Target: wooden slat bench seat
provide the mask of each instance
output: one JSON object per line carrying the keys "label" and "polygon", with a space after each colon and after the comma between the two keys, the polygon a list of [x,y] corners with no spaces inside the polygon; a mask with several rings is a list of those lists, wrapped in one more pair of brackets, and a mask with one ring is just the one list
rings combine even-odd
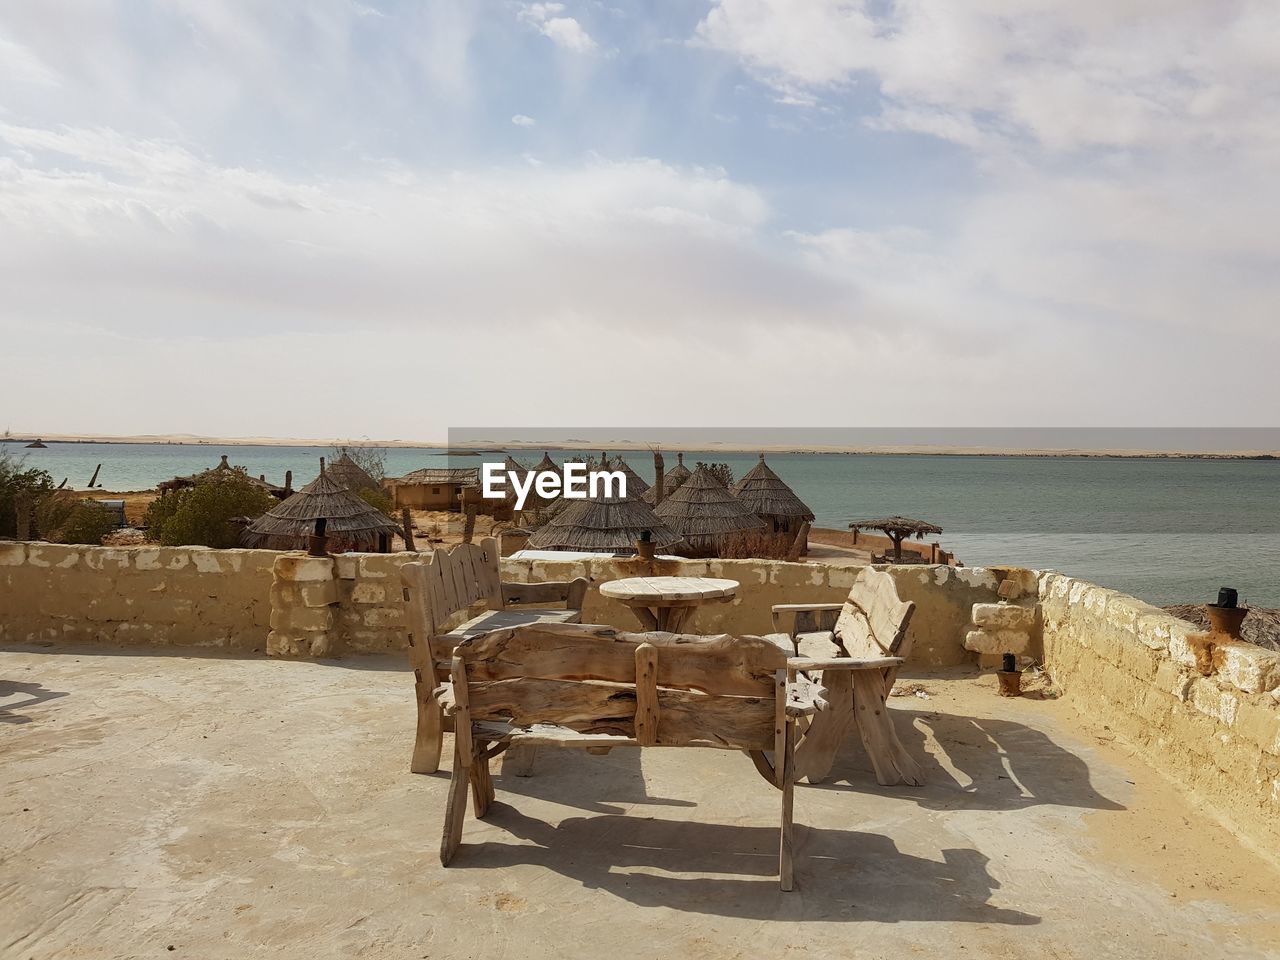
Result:
{"label": "wooden slat bench seat", "polygon": [[[923,771],[898,740],[887,706],[887,698],[910,646],[908,627],[915,605],[899,599],[893,579],[887,573],[868,567],[860,571],[844,604],[779,604],[772,607],[776,633],[768,639],[785,649],[789,643],[796,656],[812,662],[803,672],[821,688],[820,698],[827,704],[804,729],[796,753],[797,777],[820,783],[829,773],[840,744],[855,724],[880,784],[923,784]],[[847,659],[863,664],[858,667],[823,667],[820,662]]]}
{"label": "wooden slat bench seat", "polygon": [[[444,731],[451,728],[451,720],[442,713],[440,694],[448,689],[454,648],[462,641],[498,629],[509,629],[543,623],[578,622],[588,583],[584,577],[562,582],[520,583],[502,582],[499,573],[498,541],[489,537],[477,544],[460,544],[449,550],[436,550],[426,562],[406,563],[401,569],[409,626],[409,653],[414,672],[418,719],[411,768],[414,773],[434,773],[439,767]],[[513,772],[528,774],[533,755],[526,751],[517,755],[510,766]],[[461,614],[482,603],[487,609],[460,625],[451,626]]]}
{"label": "wooden slat bench seat", "polygon": [[661,633],[627,633],[605,626],[542,623],[463,639],[453,651],[450,687],[439,698],[454,721],[454,765],[446,809],[440,857],[447,866],[460,846],[469,785],[475,816],[484,818],[495,795],[488,761],[510,747],[551,746],[601,751],[621,747],[705,747],[747,752],[759,772],[782,793],[779,869],[782,890],[792,889],[792,818],[796,722],[819,709],[816,686],[797,672],[784,649],[759,637],[703,637]]}

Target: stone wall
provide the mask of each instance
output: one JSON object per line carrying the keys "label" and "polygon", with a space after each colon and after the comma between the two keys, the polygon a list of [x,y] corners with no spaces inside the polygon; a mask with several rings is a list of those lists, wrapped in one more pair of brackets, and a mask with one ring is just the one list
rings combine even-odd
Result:
{"label": "stone wall", "polygon": [[198,547],[98,547],[0,541],[0,643],[76,642],[219,648],[248,651],[263,649],[269,621],[272,566],[278,552],[254,550],[214,550]]}
{"label": "stone wall", "polygon": [[1272,856],[1280,844],[1280,654],[1241,641],[1215,645],[1208,652],[1197,628],[1133,597],[1055,573],[1043,573],[1040,578],[1045,666],[1075,708],[1141,751],[1143,758],[1211,804],[1211,810]]}
{"label": "stone wall", "polygon": [[[221,647],[233,650],[268,650],[277,655],[318,656],[395,651],[406,647],[406,618],[399,567],[425,554],[342,554],[313,564],[298,555],[265,551],[146,547],[112,548],[5,543],[0,545],[0,637],[7,642],[59,641]],[[776,603],[843,601],[860,567],[750,560],[662,561],[652,567],[640,561],[603,558],[589,561],[501,560],[502,579],[519,582],[589,578],[583,620],[632,630],[638,627],[628,608],[601,596],[598,587],[604,581],[640,574],[712,576],[738,580],[742,586],[733,602],[699,608],[688,629],[702,633],[758,634],[772,631],[771,606]],[[993,600],[1000,575],[979,568],[889,567],[903,598],[916,602],[911,662],[923,666],[953,665],[974,660],[961,644],[972,603]]]}

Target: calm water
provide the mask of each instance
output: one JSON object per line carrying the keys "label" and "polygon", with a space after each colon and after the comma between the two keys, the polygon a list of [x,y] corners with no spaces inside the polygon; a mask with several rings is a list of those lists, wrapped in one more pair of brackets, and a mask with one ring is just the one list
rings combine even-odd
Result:
{"label": "calm water", "polygon": [[[1220,585],[1236,586],[1248,602],[1280,607],[1280,461],[775,454],[769,457],[770,464],[816,512],[818,525],[842,529],[851,519],[898,513],[930,520],[946,530],[940,541],[970,565],[1005,563],[1056,569],[1124,590],[1155,603],[1194,602],[1212,599]],[[298,487],[318,473],[318,458],[331,452],[322,447],[108,444],[53,444],[42,451],[6,445],[4,449],[83,489],[98,462],[104,464],[98,481],[108,490],[143,490],[173,476],[193,473],[216,464],[223,452],[254,474],[280,484],[290,468]],[[421,467],[451,464],[440,449],[394,448],[388,451],[388,474],[396,476]],[[739,477],[757,461],[756,454],[685,454],[688,465],[699,459],[725,460]],[[652,480],[652,458],[646,451],[627,455],[627,461],[647,480]],[[453,458],[453,466],[479,464],[483,457]],[[541,453],[522,452],[517,458],[533,464]],[[676,456],[666,456],[668,470]]]}

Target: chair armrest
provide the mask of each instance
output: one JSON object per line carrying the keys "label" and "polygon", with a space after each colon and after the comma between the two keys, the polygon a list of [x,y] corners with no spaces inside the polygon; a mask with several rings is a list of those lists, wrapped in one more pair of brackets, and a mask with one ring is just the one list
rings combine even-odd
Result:
{"label": "chair armrest", "polygon": [[504,608],[559,602],[564,602],[567,609],[581,610],[588,585],[587,578],[580,577],[570,581],[550,581],[534,583],[502,582],[501,587]]}
{"label": "chair armrest", "polygon": [[903,657],[857,658],[837,658],[815,659],[803,657],[788,658],[788,668],[799,671],[830,670],[859,670],[882,669],[903,665],[905,661]]}
{"label": "chair armrest", "polygon": [[[772,619],[774,631],[784,633],[794,637],[797,632],[796,625],[799,614],[812,614],[813,629],[831,629],[834,625],[838,613],[844,606],[843,602],[837,603],[818,603],[802,604],[792,603],[776,604],[772,606]],[[829,625],[823,625],[823,621],[830,621]],[[819,616],[827,613],[826,617]]]}
{"label": "chair armrest", "polygon": [[829,704],[823,697],[824,689],[804,676],[795,676],[787,682],[785,712],[787,717],[792,719],[813,714],[828,708]]}

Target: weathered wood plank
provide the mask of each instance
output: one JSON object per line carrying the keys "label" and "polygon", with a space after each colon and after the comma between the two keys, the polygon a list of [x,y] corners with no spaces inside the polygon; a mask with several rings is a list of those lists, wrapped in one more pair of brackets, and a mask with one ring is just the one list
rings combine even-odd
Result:
{"label": "weathered wood plank", "polygon": [[529,678],[597,680],[624,683],[635,683],[635,645],[644,641],[659,648],[657,684],[664,687],[692,689],[713,695],[771,696],[775,671],[786,666],[787,653],[764,638],[727,636],[699,637],[668,634],[626,634],[609,627],[575,624],[537,624],[475,637],[458,646],[457,653],[467,659],[472,678],[486,680]]}
{"label": "weathered wood plank", "polygon": [[657,684],[658,664],[658,649],[650,643],[640,643],[634,650],[636,703],[635,724],[636,739],[643,746],[656,744],[658,740],[660,713]]}

